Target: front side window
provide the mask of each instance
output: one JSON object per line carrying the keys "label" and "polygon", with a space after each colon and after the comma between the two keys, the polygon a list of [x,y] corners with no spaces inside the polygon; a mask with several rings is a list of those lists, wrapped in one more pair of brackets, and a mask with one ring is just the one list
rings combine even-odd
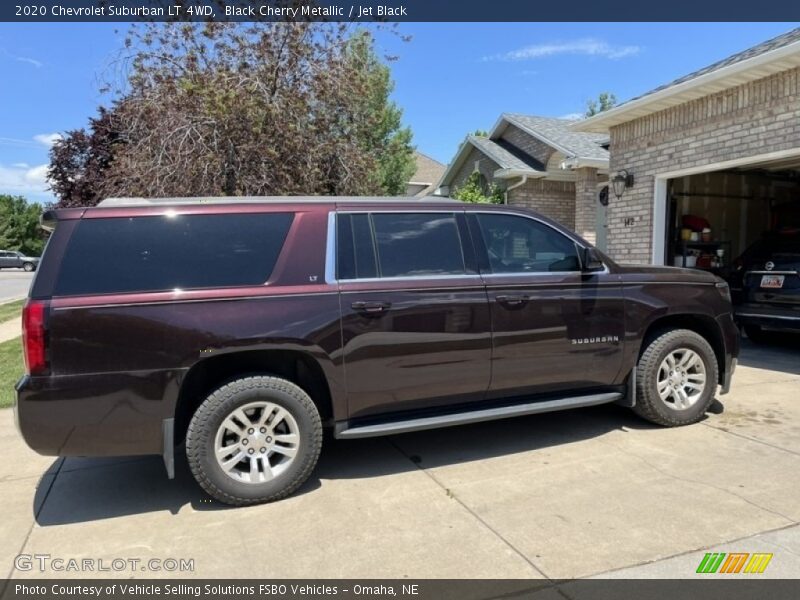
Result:
{"label": "front side window", "polygon": [[573,241],[555,229],[541,222],[521,216],[502,214],[478,214],[477,218],[488,255],[491,274],[580,271],[580,263],[576,246]]}
{"label": "front side window", "polygon": [[456,275],[464,275],[466,271],[461,239],[454,213],[342,213],[337,216],[337,278],[341,280]]}

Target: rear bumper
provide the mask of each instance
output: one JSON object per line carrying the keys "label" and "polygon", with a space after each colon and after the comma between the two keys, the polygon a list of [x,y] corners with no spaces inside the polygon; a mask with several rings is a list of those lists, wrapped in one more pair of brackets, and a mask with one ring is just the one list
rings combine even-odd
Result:
{"label": "rear bumper", "polygon": [[800,306],[777,307],[779,306],[752,303],[748,303],[737,306],[735,320],[743,325],[755,325],[772,328],[800,330]]}
{"label": "rear bumper", "polygon": [[14,408],[17,427],[25,441],[34,451],[47,456],[112,456],[164,454],[164,420],[173,418],[178,379],[175,371],[126,374],[119,373],[40,377],[23,376],[15,386],[17,402]]}

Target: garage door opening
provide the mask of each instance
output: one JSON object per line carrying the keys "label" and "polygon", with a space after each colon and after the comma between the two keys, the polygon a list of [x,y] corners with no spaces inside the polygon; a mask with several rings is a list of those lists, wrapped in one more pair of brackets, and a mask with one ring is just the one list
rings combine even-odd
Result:
{"label": "garage door opening", "polygon": [[777,232],[800,227],[800,156],[667,179],[665,188],[663,246],[654,253],[662,255],[664,264],[707,270],[729,279],[739,257],[763,237]]}

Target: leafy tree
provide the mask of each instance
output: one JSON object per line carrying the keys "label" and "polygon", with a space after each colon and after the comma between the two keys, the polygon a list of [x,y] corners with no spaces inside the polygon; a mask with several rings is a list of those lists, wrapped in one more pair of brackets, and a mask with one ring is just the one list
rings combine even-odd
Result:
{"label": "leafy tree", "polygon": [[401,126],[402,110],[388,98],[394,87],[388,67],[379,60],[374,51],[372,35],[366,31],[360,31],[348,42],[348,51],[353,71],[362,74],[366,81],[367,95],[363,98],[362,113],[359,119],[359,132],[357,136],[362,142],[366,152],[374,153],[377,158],[377,168],[373,175],[373,184],[385,195],[400,195],[405,193],[407,183],[415,171],[414,149],[411,144],[412,134],[410,128]]}
{"label": "leafy tree", "polygon": [[39,225],[42,209],[39,204],[28,203],[23,196],[0,195],[0,249],[9,250],[16,250],[32,256],[39,256],[43,250],[46,235]]}
{"label": "leafy tree", "polygon": [[106,184],[113,159],[115,145],[121,143],[115,111],[100,107],[98,117],[90,119],[89,131],[82,129],[67,132],[61,139],[55,142],[50,151],[50,164],[48,175],[52,190],[59,199],[59,205],[63,207],[88,206],[95,205],[104,198],[103,193],[114,195]]}
{"label": "leafy tree", "polygon": [[487,137],[489,136],[489,132],[487,130],[477,129],[472,133],[473,136],[480,137]]}
{"label": "leafy tree", "polygon": [[596,100],[592,99],[587,101],[587,108],[585,113],[586,117],[590,117],[614,107],[617,103],[617,98],[613,93],[607,92],[601,92]]}
{"label": "leafy tree", "polygon": [[110,87],[117,101],[90,124],[89,131],[71,132],[55,146],[51,155],[51,177],[62,204],[95,204],[101,197],[113,196],[301,195],[306,194],[355,195],[400,193],[414,169],[410,130],[400,125],[401,112],[389,98],[392,86],[388,67],[375,56],[373,37],[338,23],[209,23],[200,25],[188,23],[151,23],[133,26],[126,41],[127,76],[118,88]]}
{"label": "leafy tree", "polygon": [[487,184],[483,175],[478,171],[474,171],[467,179],[463,185],[457,188],[451,193],[451,197],[464,202],[477,203],[485,203],[502,204],[504,201],[504,192],[500,187],[494,184]]}

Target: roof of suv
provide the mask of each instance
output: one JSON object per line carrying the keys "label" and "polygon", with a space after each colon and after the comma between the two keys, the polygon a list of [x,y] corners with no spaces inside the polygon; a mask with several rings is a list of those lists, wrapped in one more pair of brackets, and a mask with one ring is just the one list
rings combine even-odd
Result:
{"label": "roof of suv", "polygon": [[340,204],[388,202],[397,203],[443,202],[450,203],[462,203],[450,198],[432,196],[416,197],[377,196],[373,197],[357,196],[226,196],[224,197],[183,197],[149,198],[136,197],[126,198],[109,198],[100,202],[97,206],[112,208],[169,205],[194,205],[199,204],[208,205],[245,204],[280,204],[317,203]]}
{"label": "roof of suv", "polygon": [[45,211],[41,219],[42,226],[48,230],[53,230],[57,221],[96,217],[154,216],[172,208],[181,207],[181,212],[212,214],[223,212],[245,212],[258,211],[289,210],[301,204],[311,210],[319,209],[325,211],[341,206],[366,205],[388,207],[395,209],[412,206],[422,208],[437,208],[458,206],[465,207],[471,204],[449,198],[434,196],[419,197],[363,196],[228,196],[220,197],[109,198],[100,202],[97,206],[66,208],[55,208]]}

